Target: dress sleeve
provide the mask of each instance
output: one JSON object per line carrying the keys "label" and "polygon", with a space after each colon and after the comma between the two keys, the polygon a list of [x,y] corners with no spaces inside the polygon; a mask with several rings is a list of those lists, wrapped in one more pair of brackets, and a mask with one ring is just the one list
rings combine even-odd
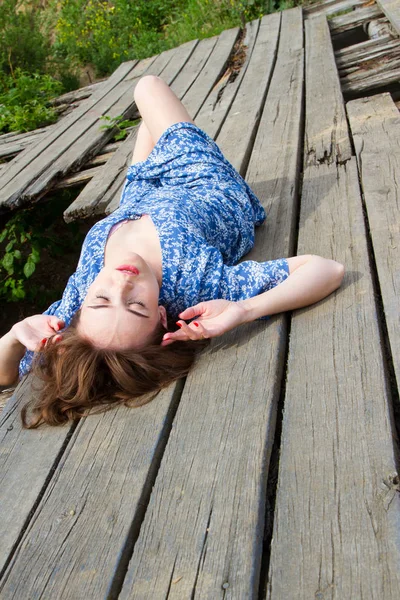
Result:
{"label": "dress sleeve", "polygon": [[[283,282],[289,275],[289,267],[287,259],[282,258],[280,259],[264,262],[248,261],[244,261],[232,267],[225,267],[221,280],[221,297],[233,301],[237,301],[256,296],[264,292],[269,290]],[[265,320],[268,316],[260,317]]]}
{"label": "dress sleeve", "polygon": [[[42,314],[49,315],[54,315],[63,320],[66,327],[69,325],[72,318],[81,305],[81,301],[79,292],[75,282],[76,272],[69,279],[61,300],[55,302]],[[20,362],[19,367],[19,377],[21,378],[29,372],[31,368],[34,355],[34,352],[27,350]]]}

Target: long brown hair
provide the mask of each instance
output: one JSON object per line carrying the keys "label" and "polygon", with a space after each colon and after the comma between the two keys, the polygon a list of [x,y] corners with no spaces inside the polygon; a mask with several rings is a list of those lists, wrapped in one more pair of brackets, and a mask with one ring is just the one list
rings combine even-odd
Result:
{"label": "long brown hair", "polygon": [[[21,415],[23,427],[27,429],[37,428],[40,424],[61,425],[78,418],[84,417],[96,406],[103,407],[95,412],[104,412],[115,406],[122,404],[132,407],[141,406],[154,398],[160,390],[188,373],[198,353],[204,348],[208,340],[192,342],[176,342],[167,346],[161,346],[161,340],[166,331],[161,325],[155,332],[152,340],[148,346],[140,350],[127,350],[119,351],[95,348],[91,342],[81,337],[76,329],[80,315],[76,315],[70,326],[64,331],[61,341],[54,343],[48,343],[44,349],[36,355],[33,366],[33,371],[41,381],[41,385],[37,392],[37,397],[22,408]],[[28,410],[32,413],[28,423],[27,414]]]}

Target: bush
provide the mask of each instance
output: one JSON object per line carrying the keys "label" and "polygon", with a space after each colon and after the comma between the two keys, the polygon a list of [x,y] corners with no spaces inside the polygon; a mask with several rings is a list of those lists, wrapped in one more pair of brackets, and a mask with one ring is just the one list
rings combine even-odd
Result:
{"label": "bush", "polygon": [[48,105],[48,100],[60,94],[63,88],[62,83],[47,75],[34,74],[30,75],[17,68],[12,75],[0,75],[0,132],[17,131],[28,131],[54,122],[58,119],[54,108]]}
{"label": "bush", "polygon": [[50,50],[50,44],[40,30],[39,25],[39,9],[41,5],[40,0],[2,0],[0,7],[0,70],[11,75],[16,68],[31,72],[43,72]]}

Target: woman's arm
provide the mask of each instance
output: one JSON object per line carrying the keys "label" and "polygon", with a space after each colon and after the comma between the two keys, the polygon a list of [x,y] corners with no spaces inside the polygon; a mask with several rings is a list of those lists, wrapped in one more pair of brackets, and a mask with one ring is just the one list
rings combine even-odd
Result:
{"label": "woman's arm", "polygon": [[26,350],[25,346],[21,344],[11,329],[11,330],[0,339],[0,386],[6,386],[11,385],[17,382],[18,378],[18,371],[19,363],[23,356]]}
{"label": "woman's arm", "polygon": [[34,351],[40,349],[41,345],[45,344],[48,338],[52,337],[54,341],[61,339],[61,335],[56,335],[64,326],[64,321],[55,316],[42,314],[29,317],[15,324],[9,332],[0,339],[0,385],[4,386],[14,384],[18,379],[18,371],[19,363],[27,349]]}
{"label": "woman's arm", "polygon": [[[312,255],[304,255],[288,259],[289,275],[286,280],[270,290],[248,299],[232,302],[225,300],[214,300],[201,303],[184,311],[179,315],[181,319],[178,323],[180,331],[165,334],[163,341],[163,346],[178,340],[198,339],[216,337],[239,325],[250,322],[260,317],[274,314],[307,306],[324,298],[339,287],[342,281],[344,273],[344,266],[335,261]],[[197,319],[188,325],[182,319],[188,320]]]}

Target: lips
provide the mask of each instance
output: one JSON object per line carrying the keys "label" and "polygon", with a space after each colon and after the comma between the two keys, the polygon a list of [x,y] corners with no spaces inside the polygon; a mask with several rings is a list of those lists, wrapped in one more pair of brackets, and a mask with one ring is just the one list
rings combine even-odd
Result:
{"label": "lips", "polygon": [[136,267],[132,265],[128,265],[124,264],[125,265],[121,265],[115,269],[118,270],[118,271],[132,275],[139,275],[139,271]]}

